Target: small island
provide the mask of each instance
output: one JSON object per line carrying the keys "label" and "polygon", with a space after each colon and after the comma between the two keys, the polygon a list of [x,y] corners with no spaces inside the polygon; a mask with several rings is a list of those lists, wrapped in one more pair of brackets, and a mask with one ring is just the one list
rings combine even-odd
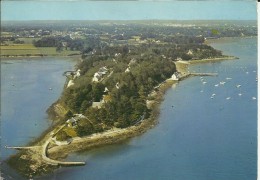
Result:
{"label": "small island", "polygon": [[[80,26],[72,25],[70,29],[75,38],[61,35],[53,35],[49,34],[31,41],[35,47],[49,47],[56,48],[56,52],[76,51],[75,55],[80,55],[76,68],[63,72],[67,79],[63,92],[58,100],[50,106],[47,112],[54,121],[54,125],[35,141],[24,147],[5,147],[22,150],[8,159],[9,164],[27,177],[32,177],[41,175],[51,172],[60,166],[71,166],[84,165],[88,162],[65,162],[61,160],[70,153],[90,149],[109,144],[120,143],[130,138],[141,134],[156,125],[159,112],[159,105],[163,98],[164,92],[173,84],[192,75],[206,76],[217,75],[213,73],[189,73],[188,64],[220,61],[221,60],[236,59],[236,57],[224,55],[220,52],[204,42],[208,39],[219,38],[223,36],[234,37],[242,34],[234,34],[222,27],[208,26],[201,24],[191,27],[186,24],[179,26],[168,26],[174,22],[162,22],[157,23],[139,22],[122,22],[114,23],[104,22],[91,23]],[[52,32],[62,31],[62,25],[58,23]],[[243,36],[255,34],[248,30],[243,29]],[[35,31],[41,27],[39,24]]]}

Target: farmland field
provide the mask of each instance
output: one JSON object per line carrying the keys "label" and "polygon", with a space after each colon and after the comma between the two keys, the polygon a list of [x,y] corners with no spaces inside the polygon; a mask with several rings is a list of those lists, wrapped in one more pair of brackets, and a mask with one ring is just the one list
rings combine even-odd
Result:
{"label": "farmland field", "polygon": [[9,44],[11,45],[0,46],[1,52],[1,56],[42,56],[67,56],[71,54],[79,53],[79,51],[74,51],[66,50],[59,52],[57,52],[55,47],[40,47],[38,48],[36,47],[32,44]]}
{"label": "farmland field", "polygon": [[40,52],[36,47],[31,44],[15,44],[11,45],[11,44],[6,46],[2,46],[0,47],[1,49],[1,56],[8,56],[6,55],[13,56],[18,56],[22,55],[21,56],[29,54],[33,55],[38,54],[40,54]]}

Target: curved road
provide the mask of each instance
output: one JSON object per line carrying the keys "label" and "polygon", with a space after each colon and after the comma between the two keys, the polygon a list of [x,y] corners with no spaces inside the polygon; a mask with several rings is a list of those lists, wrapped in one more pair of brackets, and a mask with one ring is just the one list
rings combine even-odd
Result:
{"label": "curved road", "polygon": [[51,159],[48,157],[47,156],[48,146],[52,138],[53,137],[63,128],[67,125],[65,124],[64,124],[55,132],[51,132],[48,138],[45,143],[41,146],[32,146],[22,147],[18,146],[14,147],[9,146],[5,146],[6,149],[18,149],[16,150],[28,149],[41,148],[41,156],[43,160],[46,163],[52,165],[64,165],[68,166],[73,165],[85,165],[85,162],[65,162]]}

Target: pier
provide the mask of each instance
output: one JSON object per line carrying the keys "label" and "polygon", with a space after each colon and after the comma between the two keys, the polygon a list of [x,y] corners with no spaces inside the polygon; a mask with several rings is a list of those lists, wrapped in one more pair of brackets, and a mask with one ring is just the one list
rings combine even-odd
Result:
{"label": "pier", "polygon": [[218,73],[190,73],[191,76],[218,76]]}
{"label": "pier", "polygon": [[5,146],[6,149],[14,149],[19,150],[28,149],[32,149],[39,148],[42,146],[23,146],[25,147],[21,146]]}
{"label": "pier", "polygon": [[63,74],[63,76],[68,76],[76,73],[76,71],[65,71]]}

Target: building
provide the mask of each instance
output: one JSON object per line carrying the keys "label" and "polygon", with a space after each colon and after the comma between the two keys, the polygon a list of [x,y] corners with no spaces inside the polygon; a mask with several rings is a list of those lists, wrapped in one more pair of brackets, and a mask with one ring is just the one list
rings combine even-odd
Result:
{"label": "building", "polygon": [[178,82],[178,78],[176,74],[174,74],[171,76],[171,80],[177,80]]}
{"label": "building", "polygon": [[74,114],[74,116],[66,121],[66,122],[68,125],[68,127],[76,127],[79,120],[82,119],[86,118],[87,117],[82,114]]}
{"label": "building", "polygon": [[77,124],[78,119],[77,119],[73,117],[69,119],[65,122],[68,124],[68,127],[75,127]]}
{"label": "building", "polygon": [[177,57],[176,61],[182,61],[182,59],[183,58]]}
{"label": "building", "polygon": [[75,74],[74,76],[74,80],[76,77],[80,77],[80,71],[82,70],[78,69]]}
{"label": "building", "polygon": [[93,102],[92,105],[93,108],[99,108],[97,109],[101,108],[102,104],[102,102]]}
{"label": "building", "polygon": [[101,80],[102,76],[107,74],[108,70],[106,66],[102,67],[101,67],[98,72],[95,73],[93,78],[92,81],[95,82],[99,82]]}
{"label": "building", "polygon": [[73,85],[74,85],[74,84],[73,80],[69,80],[67,87],[67,88]]}
{"label": "building", "polygon": [[193,51],[191,50],[190,49],[187,53],[187,55],[193,55]]}
{"label": "building", "polygon": [[102,77],[102,74],[98,72],[97,71],[94,75],[94,76],[92,80],[94,82],[99,82]]}
{"label": "building", "polygon": [[130,72],[130,67],[128,67],[125,71],[126,73],[129,72]]}

